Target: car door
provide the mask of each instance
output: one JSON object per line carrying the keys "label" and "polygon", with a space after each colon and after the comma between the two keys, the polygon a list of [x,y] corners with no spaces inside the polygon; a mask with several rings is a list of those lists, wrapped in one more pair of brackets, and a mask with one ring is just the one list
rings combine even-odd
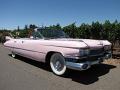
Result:
{"label": "car door", "polygon": [[14,49],[13,47],[13,52],[15,52],[17,54],[21,55],[23,53],[22,46],[22,40],[20,39],[14,39],[13,41],[13,45]]}
{"label": "car door", "polygon": [[45,58],[45,53],[40,49],[44,47],[40,45],[40,41],[44,39],[29,39],[27,40],[22,40],[21,43],[22,50],[21,54],[25,57],[27,57],[35,60],[42,61],[44,62]]}

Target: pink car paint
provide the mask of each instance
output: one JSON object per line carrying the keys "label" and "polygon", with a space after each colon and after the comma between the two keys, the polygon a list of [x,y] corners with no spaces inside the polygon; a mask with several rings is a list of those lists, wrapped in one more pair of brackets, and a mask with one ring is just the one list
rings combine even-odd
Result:
{"label": "pink car paint", "polygon": [[[108,41],[104,40],[106,41],[92,40],[88,39],[59,39],[47,40],[41,39],[37,40],[27,39],[12,39],[4,43],[4,46],[8,47],[10,50],[16,53],[24,56],[24,57],[28,56],[27,57],[38,60],[39,61],[45,62],[45,57],[47,53],[52,51],[57,52],[59,52],[63,54],[63,56],[67,57],[65,56],[69,55],[74,54],[79,54],[79,49],[82,48],[87,48],[88,46],[84,43],[86,43],[90,46],[89,47],[93,48],[99,48],[103,46],[104,45],[111,45]],[[82,42],[80,41],[82,40]],[[101,44],[102,42],[102,46]]]}
{"label": "pink car paint", "polygon": [[[111,54],[110,49],[111,45],[111,43],[109,41],[105,40],[101,40],[83,39],[77,39],[67,38],[49,39],[38,39],[26,38],[16,39],[8,37],[7,36],[7,40],[4,44],[5,47],[9,49],[9,50],[15,54],[35,60],[42,62],[46,62],[46,60],[48,53],[55,52],[60,53],[65,59],[66,57],[66,64],[67,68],[78,70],[84,70],[88,69],[91,65],[98,64],[104,60],[104,59],[109,58],[109,57]],[[91,57],[95,57],[97,56],[96,60],[92,61],[92,60],[80,62],[79,61],[83,59],[84,58]],[[90,52],[93,54],[89,54],[86,56],[82,57],[83,51],[85,50]],[[100,56],[96,54],[100,52],[98,51],[105,48],[106,46],[108,50],[103,50],[102,53],[104,55]],[[73,62],[68,59],[79,60],[78,62],[74,62]],[[85,68],[83,68],[83,65],[89,65]],[[97,55],[94,55],[95,54]]]}

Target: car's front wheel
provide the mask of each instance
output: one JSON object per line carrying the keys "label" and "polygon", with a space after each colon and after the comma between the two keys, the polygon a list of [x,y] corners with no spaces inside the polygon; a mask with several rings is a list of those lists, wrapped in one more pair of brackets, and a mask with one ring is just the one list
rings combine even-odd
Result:
{"label": "car's front wheel", "polygon": [[66,65],[64,56],[59,53],[55,53],[51,56],[50,61],[50,66],[53,72],[57,75],[61,75],[65,74],[66,70]]}

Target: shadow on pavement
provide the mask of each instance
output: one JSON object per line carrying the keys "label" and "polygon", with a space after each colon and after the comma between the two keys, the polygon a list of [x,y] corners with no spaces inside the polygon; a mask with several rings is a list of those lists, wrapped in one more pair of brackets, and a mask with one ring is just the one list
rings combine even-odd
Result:
{"label": "shadow on pavement", "polygon": [[98,81],[100,76],[102,76],[108,73],[109,73],[110,69],[116,68],[116,66],[104,64],[98,64],[100,65],[95,65],[93,66],[89,69],[84,71],[80,71],[70,70],[72,72],[68,73],[69,74],[64,77],[67,78],[71,78],[73,82],[74,81],[85,85],[88,85]]}
{"label": "shadow on pavement", "polygon": [[[51,70],[49,66],[49,65],[46,64],[42,62],[37,61],[27,58],[17,55],[16,55],[15,59],[16,57],[16,59],[24,62],[35,66],[44,70],[51,72]],[[11,56],[11,54],[8,55]]]}
{"label": "shadow on pavement", "polygon": [[[114,68],[115,68],[117,67],[113,65],[103,64],[98,64],[100,65],[95,65],[90,68],[90,69],[83,71],[69,70],[69,73],[62,77],[64,78],[73,79],[71,80],[85,85],[88,85],[98,81],[100,76],[102,76],[108,73],[109,73],[110,70]],[[23,61],[27,63],[35,66],[44,70],[51,72],[49,65],[47,65],[43,63],[33,60],[19,56],[17,56],[16,59]],[[11,56],[10,53],[9,56]]]}

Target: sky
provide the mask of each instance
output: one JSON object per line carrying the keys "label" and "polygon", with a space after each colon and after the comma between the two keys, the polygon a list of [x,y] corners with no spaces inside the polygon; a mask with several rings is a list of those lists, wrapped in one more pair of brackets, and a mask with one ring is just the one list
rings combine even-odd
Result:
{"label": "sky", "polygon": [[102,23],[106,20],[110,20],[112,22],[116,20],[120,21],[120,0],[0,0],[0,29],[14,29],[18,27],[19,26],[20,28],[24,28],[25,25],[34,24],[35,24],[38,26],[45,26],[54,25],[58,23],[63,26],[69,25],[70,24],[74,22],[76,22],[77,25],[79,25],[82,23],[86,23],[91,24],[93,20],[94,21],[98,21]]}

